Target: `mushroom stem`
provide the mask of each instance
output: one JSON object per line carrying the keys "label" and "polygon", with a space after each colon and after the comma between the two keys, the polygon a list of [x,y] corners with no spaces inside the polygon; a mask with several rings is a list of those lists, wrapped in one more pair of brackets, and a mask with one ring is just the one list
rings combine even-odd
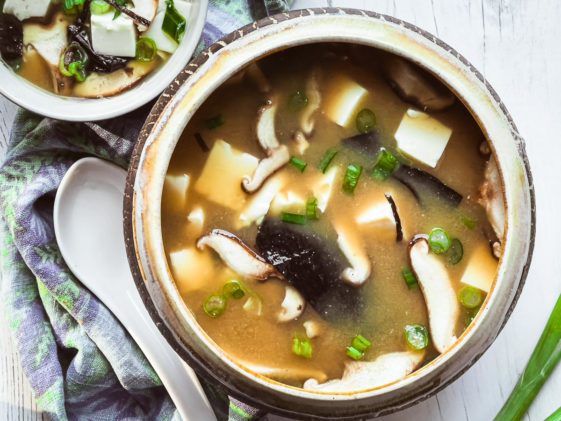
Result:
{"label": "mushroom stem", "polygon": [[[486,165],[484,176],[484,181],[480,188],[480,197],[479,202],[485,209],[488,219],[492,226],[499,243],[503,242],[505,222],[506,217],[505,214],[504,195],[503,194],[501,177],[497,163],[494,157],[490,157]],[[500,254],[500,249],[497,250],[497,246],[493,245],[494,252]]]}
{"label": "mushroom stem", "polygon": [[321,104],[321,96],[319,88],[320,68],[314,68],[306,83],[306,87],[305,90],[308,101],[306,106],[302,112],[300,118],[300,127],[303,133],[306,137],[310,137],[312,135],[315,125],[315,120],[313,117],[315,113],[319,108]]}
{"label": "mushroom stem", "polygon": [[288,149],[285,145],[281,145],[277,148],[272,150],[270,156],[259,161],[259,162],[252,176],[245,176],[242,180],[242,187],[247,193],[252,193],[259,189],[266,179],[289,162],[290,156]]}
{"label": "mushroom stem", "polygon": [[283,301],[281,304],[281,309],[277,316],[277,320],[282,323],[291,321],[297,319],[303,312],[305,308],[306,303],[303,297],[297,289],[291,286],[285,286],[285,296]]}
{"label": "mushroom stem", "polygon": [[371,271],[371,266],[370,261],[364,249],[364,246],[361,240],[355,232],[350,232],[341,224],[337,224],[334,228],[338,235],[337,240],[339,248],[350,264],[352,266],[345,269],[341,274],[341,278],[348,283],[354,286],[361,286],[369,278]]}

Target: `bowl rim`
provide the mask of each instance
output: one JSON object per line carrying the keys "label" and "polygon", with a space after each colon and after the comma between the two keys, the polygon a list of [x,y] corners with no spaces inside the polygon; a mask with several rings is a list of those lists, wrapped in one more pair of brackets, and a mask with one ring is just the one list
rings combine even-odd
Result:
{"label": "bowl rim", "polygon": [[[517,287],[510,299],[498,328],[469,362],[465,364],[451,376],[431,386],[430,390],[412,400],[397,402],[388,410],[373,409],[361,412],[357,405],[356,412],[333,414],[330,418],[351,418],[374,414],[379,415],[407,407],[433,395],[452,382],[472,366],[492,343],[510,316],[521,292],[530,265],[535,237],[535,203],[533,182],[524,146],[510,115],[497,94],[480,73],[462,56],[449,46],[431,34],[411,24],[387,15],[355,9],[326,8],[293,11],[263,19],[230,34],[214,44],[190,63],[155,105],[139,137],[139,141],[135,148],[129,171],[124,202],[124,224],[128,256],[134,278],[140,293],[153,318],[176,351],[199,371],[226,387],[234,396],[270,410],[290,416],[304,416],[300,413],[263,402],[257,398],[232,387],[231,383],[226,384],[220,376],[184,349],[190,349],[166,324],[153,300],[142,276],[144,271],[137,247],[138,234],[135,223],[134,202],[138,180],[136,176],[145,146],[162,117],[162,113],[180,90],[182,84],[187,82],[192,74],[210,58],[223,48],[258,29],[286,21],[301,18],[309,19],[314,16],[339,15],[343,18],[356,16],[369,18],[401,27],[433,44],[434,49],[439,48],[459,61],[462,68],[476,78],[494,103],[498,114],[505,119],[517,147],[518,157],[521,161],[525,178],[523,194],[527,194],[529,216],[528,239],[527,248],[524,252],[526,259],[520,270]],[[478,318],[480,322],[483,316],[480,311]],[[262,56],[272,51],[260,52]],[[318,415],[306,413],[305,416]],[[473,327],[472,332],[476,329],[479,325]]]}
{"label": "bowl rim", "polygon": [[139,108],[160,95],[178,75],[192,57],[202,36],[208,9],[208,0],[189,0],[192,5],[191,14],[192,24],[188,28],[183,39],[177,49],[168,60],[129,89],[117,95],[105,98],[85,98],[61,96],[43,89],[15,73],[4,61],[0,58],[0,93],[14,103],[37,114],[60,120],[81,122],[86,121],[97,121],[120,116]]}

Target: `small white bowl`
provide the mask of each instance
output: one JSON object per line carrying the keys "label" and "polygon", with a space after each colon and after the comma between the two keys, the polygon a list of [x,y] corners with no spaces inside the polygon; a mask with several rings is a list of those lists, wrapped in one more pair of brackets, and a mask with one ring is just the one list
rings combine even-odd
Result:
{"label": "small white bowl", "polygon": [[90,99],[60,96],[38,87],[15,73],[4,61],[0,59],[0,93],[22,107],[42,115],[56,119],[71,121],[93,121],[107,119],[125,114],[142,106],[159,95],[175,78],[190,60],[200,40],[205,22],[208,6],[208,0],[192,0],[191,12],[184,37],[175,53],[161,66],[144,78],[132,88],[120,94],[108,98]]}

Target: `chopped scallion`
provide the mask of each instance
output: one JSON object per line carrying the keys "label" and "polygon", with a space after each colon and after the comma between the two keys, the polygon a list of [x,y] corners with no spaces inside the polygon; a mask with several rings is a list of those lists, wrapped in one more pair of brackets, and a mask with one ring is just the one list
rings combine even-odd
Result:
{"label": "chopped scallion", "polygon": [[453,265],[457,264],[458,263],[462,260],[464,252],[463,251],[463,246],[460,240],[456,238],[451,240],[451,244],[449,249],[447,253],[448,262]]}
{"label": "chopped scallion", "polygon": [[211,295],[207,299],[203,305],[203,309],[207,315],[213,318],[219,317],[225,311],[227,302],[225,297],[222,295]]}
{"label": "chopped scallion", "polygon": [[435,228],[429,233],[428,241],[431,251],[436,254],[440,254],[444,253],[448,251],[451,245],[451,241],[449,235],[444,229],[440,228]]}
{"label": "chopped scallion", "polygon": [[65,14],[70,15],[74,15],[79,14],[82,10],[85,0],[64,0],[63,3],[63,10]]}
{"label": "chopped scallion", "polygon": [[148,37],[140,37],[136,44],[136,54],[135,58],[142,62],[151,62],[156,58],[157,54],[157,48],[156,44],[154,40]]}
{"label": "chopped scallion", "polygon": [[419,324],[413,324],[411,325],[406,325],[404,329],[404,335],[407,343],[412,349],[417,350],[423,350],[428,347],[429,339],[428,329],[424,326]]}
{"label": "chopped scallion", "polygon": [[312,197],[307,200],[306,207],[306,215],[307,219],[312,220],[317,220],[319,217],[318,213],[317,199],[314,197]]}
{"label": "chopped scallion", "polygon": [[343,183],[343,190],[348,193],[353,193],[357,185],[362,172],[362,166],[355,164],[349,164],[347,167]]}
{"label": "chopped scallion", "polygon": [[74,77],[76,81],[82,82],[87,78],[86,69],[86,65],[88,64],[89,58],[85,50],[76,42],[72,42],[64,51],[59,62],[59,70],[62,75],[68,77]]}
{"label": "chopped scallion", "polygon": [[307,166],[307,163],[303,160],[297,157],[293,156],[290,159],[290,164],[292,165],[301,172],[304,172]]}
{"label": "chopped scallion", "polygon": [[376,162],[372,171],[372,177],[377,180],[384,181],[388,179],[392,174],[399,166],[399,162],[395,156],[385,148],[381,148],[378,154]]}
{"label": "chopped scallion", "polygon": [[223,115],[219,114],[217,115],[206,120],[205,119],[205,124],[208,129],[215,129],[222,126],[224,124],[224,120]]}
{"label": "chopped scallion", "polygon": [[224,294],[228,297],[231,297],[235,299],[240,299],[244,297],[245,293],[243,288],[240,282],[236,280],[230,280],[223,286],[223,290]]}
{"label": "chopped scallion", "polygon": [[283,222],[300,225],[304,225],[307,223],[307,219],[306,215],[292,213],[286,212],[282,212],[281,215],[281,219]]}
{"label": "chopped scallion", "polygon": [[318,167],[321,172],[324,173],[326,172],[329,166],[337,154],[338,152],[337,150],[332,148],[327,150],[320,161]]}
{"label": "chopped scallion", "polygon": [[346,348],[346,355],[352,359],[356,361],[360,360],[364,357],[364,353],[357,349],[352,346],[350,346]]}
{"label": "chopped scallion", "polygon": [[418,282],[414,273],[408,268],[403,268],[402,270],[402,274],[403,278],[409,289],[416,287],[418,284]]}
{"label": "chopped scallion", "polygon": [[359,132],[363,134],[371,132],[375,128],[376,124],[376,117],[373,111],[367,108],[360,110],[356,117],[356,127]]}
{"label": "chopped scallion", "polygon": [[302,338],[294,337],[292,345],[292,352],[296,355],[307,359],[311,359],[313,355],[313,349],[312,344],[310,340],[306,338]]}
{"label": "chopped scallion", "polygon": [[482,304],[483,300],[483,292],[477,288],[467,285],[460,289],[458,293],[458,299],[462,306],[468,309],[473,309],[477,308]]}
{"label": "chopped scallion", "polygon": [[295,91],[290,97],[288,103],[288,109],[294,112],[297,112],[303,109],[307,106],[308,100],[308,99],[304,91],[300,90]]}
{"label": "chopped scallion", "polygon": [[109,12],[111,10],[111,6],[106,2],[102,0],[92,0],[91,4],[90,5],[90,10],[92,14],[97,15],[102,15]]}
{"label": "chopped scallion", "polygon": [[362,335],[358,335],[353,338],[352,343],[352,347],[363,353],[364,353],[369,350],[371,346],[371,342],[363,336]]}
{"label": "chopped scallion", "polygon": [[180,42],[185,32],[186,28],[186,19],[178,11],[175,7],[173,0],[166,0],[166,10],[163,22],[162,23],[162,31],[173,40],[178,43]]}

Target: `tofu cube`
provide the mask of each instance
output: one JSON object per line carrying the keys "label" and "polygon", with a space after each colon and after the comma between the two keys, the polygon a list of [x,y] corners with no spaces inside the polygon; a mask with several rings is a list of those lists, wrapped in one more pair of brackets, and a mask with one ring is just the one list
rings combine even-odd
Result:
{"label": "tofu cube", "polygon": [[104,55],[126,57],[135,57],[136,53],[136,30],[133,20],[125,15],[121,14],[118,18],[114,19],[114,13],[107,13],[99,15],[92,14],[91,19],[91,25],[92,45],[94,50],[99,54]]}
{"label": "tofu cube", "polygon": [[319,210],[323,213],[325,213],[328,203],[332,194],[333,189],[337,175],[339,171],[339,167],[331,167],[326,173],[322,175],[318,182],[312,188],[314,196],[317,200],[317,206]]}
{"label": "tofu cube", "polygon": [[179,175],[166,175],[164,183],[163,202],[168,210],[179,211],[184,209],[186,205],[188,191],[190,183],[190,176],[185,174]]}
{"label": "tofu cube", "polygon": [[381,233],[395,235],[396,229],[396,223],[391,206],[385,198],[381,198],[380,200],[359,213],[356,218],[356,223],[360,225],[367,225],[374,228]]}
{"label": "tofu cube", "polygon": [[6,0],[4,4],[3,11],[4,13],[13,15],[21,21],[34,17],[45,17],[47,14],[52,0]]}
{"label": "tofu cube", "polygon": [[207,282],[211,282],[215,274],[214,265],[212,257],[209,253],[199,251],[194,247],[190,247],[185,249],[172,252],[169,255],[170,268],[178,289],[182,295],[189,292],[199,290],[203,288]]}
{"label": "tofu cube", "polygon": [[461,283],[475,287],[487,293],[489,293],[497,271],[498,262],[493,256],[491,251],[487,244],[481,244],[476,249],[471,252],[467,265],[461,278]]}
{"label": "tofu cube", "polygon": [[397,142],[398,149],[409,157],[435,169],[443,153],[452,134],[452,130],[444,125],[439,121],[425,113],[411,109],[409,109],[404,115],[398,128],[394,136]]}
{"label": "tofu cube", "polygon": [[284,211],[284,212],[299,213],[303,213],[305,209],[306,201],[303,197],[296,193],[292,191],[286,191],[280,193],[276,195],[271,204],[271,212],[275,214],[279,214]]}
{"label": "tofu cube", "polygon": [[353,122],[359,107],[361,103],[368,93],[367,90],[345,75],[340,74],[331,78],[328,84],[325,92],[324,111],[328,118],[337,124],[343,127],[349,126]]}
{"label": "tofu cube", "polygon": [[286,181],[279,173],[267,181],[254,196],[253,198],[240,214],[238,226],[239,228],[248,226],[256,222],[258,225],[268,212],[271,205],[271,203],[277,194],[284,185]]}
{"label": "tofu cube", "polygon": [[239,151],[223,140],[218,140],[214,144],[200,176],[194,186],[195,190],[199,193],[215,203],[234,210],[239,211],[244,207],[247,200],[247,195],[242,188],[241,183],[244,176],[249,176],[254,173],[258,163],[258,159],[252,155]]}
{"label": "tofu cube", "polygon": [[187,217],[188,221],[192,224],[197,226],[198,228],[202,229],[203,225],[204,225],[205,215],[204,210],[199,206],[192,210]]}
{"label": "tofu cube", "polygon": [[[163,8],[160,3],[160,5],[157,12],[149,28],[145,33],[146,36],[154,40],[159,50],[169,53],[173,53],[178,48],[178,44],[162,30],[162,26],[165,15],[165,4]],[[187,21],[190,14],[191,4],[188,2],[179,0],[175,0],[174,5],[176,9]]]}

